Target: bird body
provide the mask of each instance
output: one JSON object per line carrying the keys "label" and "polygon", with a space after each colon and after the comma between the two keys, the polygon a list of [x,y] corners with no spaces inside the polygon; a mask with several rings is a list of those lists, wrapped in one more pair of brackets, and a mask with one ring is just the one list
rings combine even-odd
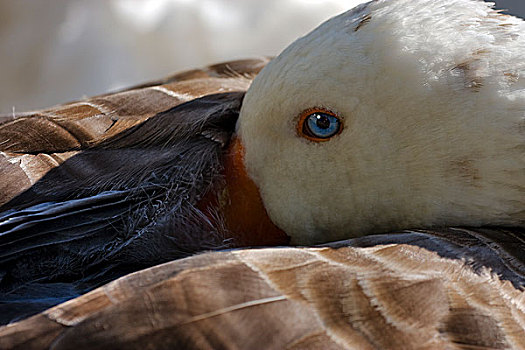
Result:
{"label": "bird body", "polygon": [[233,132],[243,94],[252,78],[268,60],[262,59],[226,63],[176,75],[165,80],[119,92],[21,115],[0,125],[0,160],[2,175],[0,201],[4,203],[0,211],[0,324],[18,319],[79,295],[130,272],[203,251],[239,246],[219,220],[213,224],[197,207],[207,191],[220,186],[224,147]]}
{"label": "bird body", "polygon": [[[525,348],[525,163],[523,21],[497,12],[480,0],[380,0],[369,2],[332,19],[291,45],[278,58],[230,62],[188,72],[122,91],[13,117],[0,117],[0,176],[7,181],[0,183],[0,306],[3,323],[26,319],[0,328],[0,348],[42,349],[47,348],[255,348],[414,349]],[[237,249],[254,246],[320,243],[353,237],[349,240],[312,247]],[[231,249],[189,257],[197,252]]]}
{"label": "bird body", "polygon": [[[82,296],[20,322],[0,328],[0,348],[5,349],[168,349],[394,349],[524,349],[525,293],[516,286],[524,286],[523,261],[516,263],[511,257],[517,249],[524,249],[523,233],[506,231],[451,229],[438,231],[413,231],[390,235],[367,236],[320,247],[299,248],[289,247],[238,250],[202,254],[160,265],[128,275]],[[499,237],[503,242],[497,242],[493,237]]]}

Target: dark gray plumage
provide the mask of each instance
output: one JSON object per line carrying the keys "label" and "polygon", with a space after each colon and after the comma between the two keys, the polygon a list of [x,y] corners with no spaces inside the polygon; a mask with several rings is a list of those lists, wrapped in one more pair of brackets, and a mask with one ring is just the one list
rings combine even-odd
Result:
{"label": "dark gray plumage", "polygon": [[100,285],[133,271],[203,251],[235,246],[218,217],[213,224],[197,207],[202,195],[221,184],[222,157],[235,125],[246,87],[269,59],[254,59],[227,62],[176,74],[165,79],[140,85],[121,91],[53,107],[45,110],[0,117],[0,324],[20,319],[82,294]]}
{"label": "dark gray plumage", "polygon": [[243,93],[232,92],[202,97],[157,114],[150,119],[72,157],[50,171],[33,186],[1,207],[0,226],[0,322],[4,323],[21,318],[83,293],[127,273],[202,251],[228,247],[232,243],[220,226],[212,225],[196,205],[200,198],[220,180],[222,144],[211,139],[209,135],[229,138],[234,129]]}

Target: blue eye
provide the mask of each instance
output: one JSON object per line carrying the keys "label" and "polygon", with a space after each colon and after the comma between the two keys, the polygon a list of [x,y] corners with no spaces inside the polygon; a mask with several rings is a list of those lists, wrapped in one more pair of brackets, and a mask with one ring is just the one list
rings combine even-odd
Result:
{"label": "blue eye", "polygon": [[342,127],[341,122],[338,117],[330,113],[323,111],[310,111],[309,113],[305,113],[300,122],[302,125],[302,134],[312,141],[326,141],[340,132]]}

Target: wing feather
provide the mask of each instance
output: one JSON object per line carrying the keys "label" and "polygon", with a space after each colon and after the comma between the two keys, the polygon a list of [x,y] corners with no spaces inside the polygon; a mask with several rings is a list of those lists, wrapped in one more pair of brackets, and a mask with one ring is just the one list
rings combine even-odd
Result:
{"label": "wing feather", "polygon": [[212,94],[246,90],[253,78],[269,60],[262,58],[221,63],[202,69],[179,73],[165,79],[148,83],[110,94],[102,95],[38,111],[13,115],[0,116],[0,179],[9,179],[0,182],[0,205],[4,204],[30,187],[52,169],[60,165],[66,160],[83,150],[89,149],[107,141],[157,115],[186,102]]}
{"label": "wing feather", "polygon": [[[525,342],[525,292],[492,272],[492,268],[476,269],[463,258],[477,249],[485,250],[496,230],[444,229],[444,230],[404,232],[400,238],[395,234],[370,237],[370,246],[361,239],[351,240],[325,247],[305,248],[269,248],[210,253],[172,262],[134,273],[26,320],[0,329],[0,347],[10,349],[23,346],[27,349],[45,349],[51,344],[53,349],[142,349],[146,348],[165,349],[317,349],[522,349]],[[509,243],[521,244],[524,232],[499,231],[500,236]],[[481,260],[478,264],[492,263],[499,258],[500,269],[506,269],[505,256],[495,249],[494,255]],[[521,252],[516,261],[524,261]]]}
{"label": "wing feather", "polygon": [[[312,248],[275,248],[236,250],[203,254],[159,265],[203,250],[225,248],[224,234],[213,229],[194,205],[220,177],[220,157],[234,127],[243,92],[268,59],[229,62],[179,74],[133,88],[35,112],[0,117],[0,211],[0,314],[4,322],[23,318],[57,304],[63,303],[30,318],[0,328],[0,349],[126,348],[248,349],[424,349],[525,348],[525,234],[522,229],[470,228],[449,228],[411,231],[363,237]],[[146,267],[96,289],[92,289],[118,277]]]}
{"label": "wing feather", "polygon": [[244,92],[254,76],[268,60],[247,60],[221,64],[134,88],[4,119],[0,127],[0,323],[22,318],[85,292],[127,273],[204,250],[224,248],[230,244],[221,227],[214,227],[196,207],[198,200],[221,179],[221,159],[224,147],[233,131]]}

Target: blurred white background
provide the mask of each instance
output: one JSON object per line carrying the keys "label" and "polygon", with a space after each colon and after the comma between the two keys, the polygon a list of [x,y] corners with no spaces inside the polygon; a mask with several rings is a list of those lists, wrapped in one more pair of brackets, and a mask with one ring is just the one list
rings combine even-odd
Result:
{"label": "blurred white background", "polygon": [[[358,0],[93,0],[0,0],[0,113],[11,113],[14,107],[17,111],[26,111],[92,95],[159,78],[177,71],[227,60],[277,54],[293,40],[309,31],[326,19],[365,1]],[[525,1],[521,0],[497,0],[499,8],[507,8],[514,14],[525,16]]]}

